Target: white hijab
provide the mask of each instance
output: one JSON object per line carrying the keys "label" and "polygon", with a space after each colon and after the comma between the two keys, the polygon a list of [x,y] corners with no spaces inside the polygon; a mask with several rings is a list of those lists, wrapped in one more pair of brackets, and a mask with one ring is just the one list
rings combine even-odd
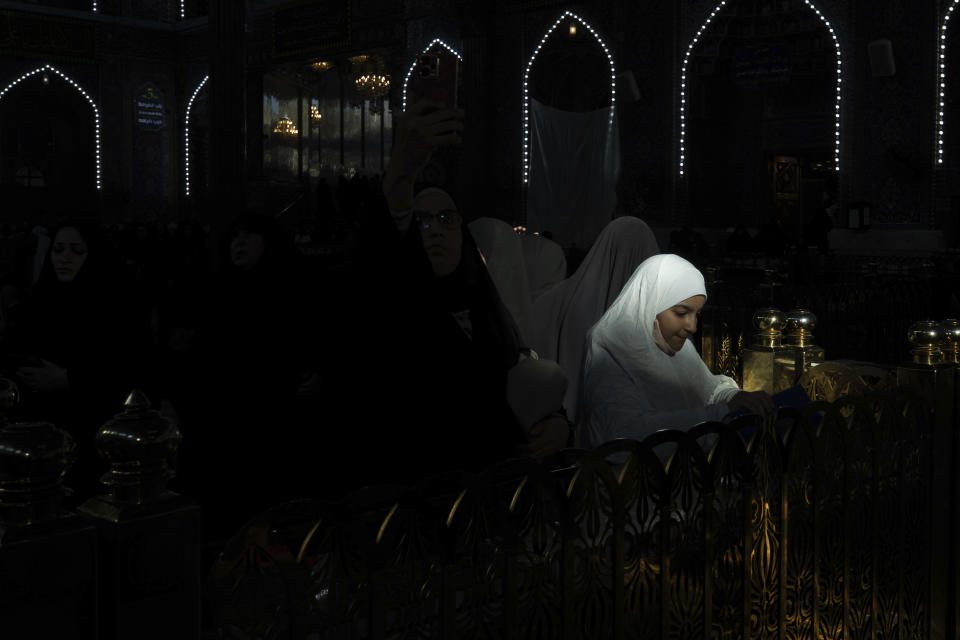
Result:
{"label": "white hijab", "polygon": [[510,313],[519,330],[522,342],[528,342],[531,330],[532,305],[527,275],[520,238],[510,225],[502,220],[483,216],[469,223],[470,233],[484,258],[488,272],[504,305]]}
{"label": "white hijab", "polygon": [[[644,414],[653,415],[666,426],[676,426],[664,414],[685,410],[703,409],[709,405],[723,403],[740,390],[730,378],[712,374],[707,368],[692,343],[688,339],[680,350],[670,355],[656,345],[654,328],[657,314],[693,296],[706,294],[703,276],[692,264],[677,255],[663,254],[646,259],[636,270],[616,300],[589,332],[584,376],[591,377],[590,368],[608,356],[630,379],[637,403],[634,422],[639,432],[645,432],[651,425],[642,425]],[[603,381],[592,379],[586,382],[592,394],[601,396],[606,393]],[[611,434],[606,425],[592,425],[588,427],[604,434],[600,442],[614,434],[623,437],[623,433]],[[589,413],[596,399],[584,397],[584,413]],[[727,413],[724,405],[720,413]]]}
{"label": "white hijab", "polygon": [[596,323],[619,294],[623,286],[640,263],[659,252],[655,236],[647,224],[639,218],[626,216],[612,220],[603,230],[574,274],[547,291],[534,301],[530,345],[541,357],[557,361],[563,369],[569,382],[564,402],[568,417],[572,422],[577,419],[581,371],[586,345],[586,333]]}
{"label": "white hijab", "polygon": [[536,299],[542,294],[567,277],[567,264],[566,257],[562,248],[559,244],[543,236],[530,234],[521,237],[521,241],[532,299]]}

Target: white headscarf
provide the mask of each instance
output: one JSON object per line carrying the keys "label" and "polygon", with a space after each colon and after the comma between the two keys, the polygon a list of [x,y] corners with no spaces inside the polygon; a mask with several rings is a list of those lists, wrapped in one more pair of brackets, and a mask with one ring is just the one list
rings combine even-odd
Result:
{"label": "white headscarf", "polygon": [[581,264],[573,275],[544,293],[533,302],[533,333],[529,341],[532,348],[543,358],[554,360],[560,364],[569,381],[564,403],[568,416],[572,421],[576,421],[581,371],[586,345],[586,333],[596,323],[619,294],[623,286],[640,263],[659,252],[654,234],[645,222],[636,217],[624,216],[613,220],[605,227]]}
{"label": "white headscarf", "polygon": [[[646,259],[636,270],[616,300],[589,332],[584,368],[583,410],[587,443],[599,444],[615,437],[632,437],[638,439],[659,428],[685,428],[708,419],[719,419],[726,414],[725,402],[740,389],[729,377],[714,375],[708,370],[690,340],[672,356],[657,346],[653,331],[657,314],[693,296],[706,294],[703,276],[692,264],[677,255],[663,254]],[[614,390],[616,384],[602,378],[617,372],[630,386],[624,391]],[[615,406],[613,411],[600,412],[595,408]],[[710,405],[725,404],[708,411]]]}
{"label": "white headscarf", "polygon": [[567,276],[567,264],[566,257],[562,248],[559,244],[543,236],[530,234],[521,237],[521,241],[532,299],[534,300],[558,283],[563,281]]}
{"label": "white headscarf", "polygon": [[470,233],[484,258],[488,272],[504,305],[510,313],[519,330],[523,342],[529,341],[532,305],[520,238],[510,225],[502,220],[483,216],[469,223]]}

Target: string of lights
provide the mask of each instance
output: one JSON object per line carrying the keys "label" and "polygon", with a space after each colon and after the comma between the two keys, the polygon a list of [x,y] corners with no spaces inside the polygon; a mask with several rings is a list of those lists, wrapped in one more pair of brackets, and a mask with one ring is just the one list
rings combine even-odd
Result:
{"label": "string of lights", "polygon": [[[684,55],[684,59],[681,67],[680,88],[680,124],[679,147],[679,172],[681,176],[685,174],[686,134],[686,109],[687,97],[686,92],[687,70],[691,55],[700,38],[720,11],[726,4],[726,0],[722,0],[714,8],[689,43]],[[834,137],[834,170],[839,172],[840,164],[840,127],[842,72],[842,59],[839,41],[836,33],[826,16],[809,0],[804,0],[804,4],[814,12],[828,30],[833,40],[836,54],[836,79]]]}
{"label": "string of lights", "polygon": [[946,79],[946,41],[949,22],[953,12],[960,0],[953,0],[947,10],[940,28],[940,33],[938,53],[938,69],[939,73],[938,102],[936,160],[936,164],[943,164],[944,144],[944,126]]}
{"label": "string of lights", "polygon": [[[523,183],[527,184],[529,180],[530,154],[529,109],[529,94],[528,85],[531,68],[537,56],[553,32],[567,19],[575,20],[587,28],[601,46],[608,59],[610,65],[611,95],[610,114],[608,124],[608,131],[612,130],[616,100],[616,76],[614,60],[606,44],[594,28],[578,15],[570,11],[565,11],[546,32],[537,46],[527,63],[523,78]],[[575,34],[575,30],[571,30],[570,34]]]}
{"label": "string of lights", "polygon": [[186,197],[190,195],[190,120],[192,107],[199,93],[203,88],[209,79],[209,75],[205,75],[193,92],[187,104],[184,126],[184,135],[185,139],[184,152],[185,193]]}
{"label": "string of lights", "polygon": [[101,137],[99,109],[91,96],[70,77],[51,65],[46,64],[22,75],[5,86],[0,92],[0,101],[15,86],[32,76],[46,72],[52,72],[72,86],[87,100],[93,110],[95,122],[95,180],[96,190],[101,190]]}
{"label": "string of lights", "polygon": [[726,5],[726,0],[721,0],[702,24],[688,45],[681,68],[680,87],[680,124],[679,147],[679,174],[684,176],[686,133],[686,85],[687,69],[690,57],[697,43],[704,32],[719,12]]}
{"label": "string of lights", "polygon": [[836,54],[836,81],[835,104],[834,141],[835,145],[834,154],[834,170],[839,172],[840,166],[840,129],[841,109],[842,87],[842,58],[839,40],[835,31],[829,20],[826,17],[810,0],[804,0],[804,2],[818,17],[828,30],[833,40]]}
{"label": "string of lights", "polygon": [[[445,42],[438,38],[435,38],[423,49],[419,55],[427,54],[432,49],[436,46],[441,46],[449,51],[456,56],[461,63],[464,61],[460,53]],[[409,81],[416,67],[417,60],[416,57],[411,64],[405,77],[402,88],[402,110],[406,111],[407,91]]]}
{"label": "string of lights", "polygon": [[[185,18],[185,0],[179,0],[179,16],[181,20]],[[98,12],[98,0],[92,0],[92,4],[91,9],[94,12]]]}

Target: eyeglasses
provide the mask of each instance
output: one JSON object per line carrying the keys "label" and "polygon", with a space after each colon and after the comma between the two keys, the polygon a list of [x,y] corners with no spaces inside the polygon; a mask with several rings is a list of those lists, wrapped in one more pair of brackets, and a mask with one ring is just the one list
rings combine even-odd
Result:
{"label": "eyeglasses", "polygon": [[458,226],[462,220],[461,214],[454,210],[442,210],[435,214],[430,212],[420,211],[414,211],[413,215],[418,225],[425,229],[433,225],[435,220],[441,227],[452,228]]}

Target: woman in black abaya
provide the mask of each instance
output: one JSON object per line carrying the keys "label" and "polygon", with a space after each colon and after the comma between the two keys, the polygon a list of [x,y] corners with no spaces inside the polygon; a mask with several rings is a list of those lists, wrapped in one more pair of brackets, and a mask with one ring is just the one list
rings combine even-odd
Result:
{"label": "woman in black abaya", "polygon": [[384,421],[394,425],[379,429],[373,441],[376,479],[391,483],[406,483],[443,470],[478,470],[494,462],[519,454],[519,446],[526,441],[521,427],[506,401],[507,372],[518,362],[521,349],[515,325],[500,300],[468,230],[449,195],[438,189],[427,189],[414,198],[412,210],[396,219],[402,238],[388,258],[391,267],[378,271],[391,277],[377,288],[381,297],[364,316],[374,322],[363,331],[364,349],[377,357],[373,369],[358,361],[368,373],[376,372],[378,407],[390,407],[386,416],[360,410],[355,419],[367,424],[384,426]]}
{"label": "woman in black abaya", "polygon": [[423,190],[414,197],[413,181],[435,147],[457,142],[463,112],[420,103],[413,105],[398,123],[390,166],[383,181],[382,219],[393,218],[394,229],[383,229],[382,244],[369,253],[367,274],[354,288],[354,322],[345,323],[353,351],[345,356],[344,376],[338,448],[351,451],[327,473],[344,486],[381,483],[408,484],[448,470],[478,471],[500,460],[526,454],[541,457],[565,445],[570,429],[565,417],[553,413],[560,408],[563,390],[551,401],[511,402],[511,376],[526,355],[514,322],[499,297],[454,200],[446,192],[435,188]]}
{"label": "woman in black abaya", "polygon": [[6,338],[6,368],[21,389],[23,400],[18,412],[19,419],[49,421],[71,433],[78,446],[79,458],[65,483],[75,489],[78,500],[107,490],[97,483],[108,466],[97,458],[95,436],[100,427],[121,409],[126,395],[139,383],[146,320],[135,315],[136,305],[125,305],[122,299],[123,285],[115,278],[116,262],[112,261],[100,224],[85,219],[64,219],[51,230],[52,240],[38,282]]}
{"label": "woman in black abaya", "polygon": [[181,490],[201,501],[205,538],[225,538],[250,517],[271,506],[308,493],[310,474],[307,452],[319,446],[318,429],[302,430],[296,409],[302,390],[315,375],[316,351],[309,297],[291,235],[273,218],[251,210],[238,216],[223,240],[221,266],[208,293],[193,352],[194,364],[184,371],[186,408],[181,414],[183,437],[181,452]]}

